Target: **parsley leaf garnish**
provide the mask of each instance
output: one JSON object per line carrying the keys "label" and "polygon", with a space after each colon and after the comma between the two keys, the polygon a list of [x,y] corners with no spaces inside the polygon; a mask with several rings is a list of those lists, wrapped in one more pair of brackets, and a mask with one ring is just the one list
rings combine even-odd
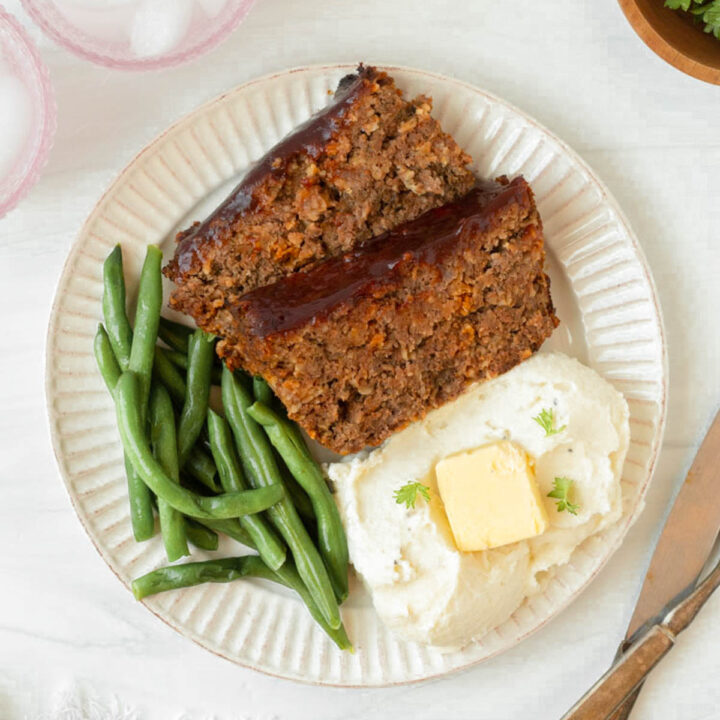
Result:
{"label": "parsley leaf garnish", "polygon": [[558,428],[555,428],[555,418],[553,408],[545,408],[536,416],[532,418],[539,425],[544,429],[546,438],[548,437],[561,432],[566,429],[567,425],[564,425]]}
{"label": "parsley leaf garnish", "polygon": [[418,493],[424,498],[426,502],[430,502],[430,498],[429,487],[419,482],[409,482],[394,492],[394,498],[398,504],[405,504],[407,508],[414,508]]}
{"label": "parsley leaf garnish", "polygon": [[665,7],[675,10],[680,10],[690,13],[696,17],[696,21],[704,23],[704,31],[709,34],[713,34],[716,38],[720,39],[720,0],[665,0]]}
{"label": "parsley leaf garnish", "polygon": [[546,496],[559,500],[556,504],[557,511],[561,512],[566,510],[573,515],[577,515],[577,512],[580,508],[578,504],[575,504],[570,501],[570,494],[574,484],[574,480],[564,477],[554,477],[553,490]]}
{"label": "parsley leaf garnish", "polygon": [[687,12],[689,10],[693,0],[666,0],[665,7],[676,10],[680,9]]}
{"label": "parsley leaf garnish", "polygon": [[720,39],[720,0],[715,0],[692,10],[693,14],[699,17],[705,23],[704,32],[713,34],[716,38]]}

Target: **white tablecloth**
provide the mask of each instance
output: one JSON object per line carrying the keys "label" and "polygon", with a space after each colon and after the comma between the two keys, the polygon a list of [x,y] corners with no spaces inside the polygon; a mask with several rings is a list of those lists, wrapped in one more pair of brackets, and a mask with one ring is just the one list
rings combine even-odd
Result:
{"label": "white tablecloth", "polygon": [[[75,58],[33,31],[52,74],[60,110],[56,144],[43,178],[23,203],[0,222],[0,562],[0,719],[81,717],[172,718],[351,720],[355,718],[504,720],[557,718],[606,668],[626,627],[662,517],[720,399],[720,137],[718,133],[720,89],[682,75],[659,60],[634,35],[615,2],[411,0],[261,0],[225,45],[193,64],[164,72],[141,75],[106,70]],[[305,687],[244,670],[208,653],[178,635],[129,598],[93,548],[72,511],[54,463],[46,426],[43,375],[44,335],[54,287],[70,245],[99,196],[135,153],[175,119],[233,85],[268,72],[302,64],[358,60],[403,64],[453,75],[497,93],[539,119],[577,150],[596,169],[618,199],[639,236],[655,276],[664,310],[670,351],[671,392],[666,440],[644,513],[622,547],[584,595],[546,628],[504,655],[463,674],[417,686],[361,691]],[[649,680],[633,717],[639,720],[707,720],[720,718],[720,592]],[[73,717],[57,696],[79,690],[87,708]],[[29,25],[18,0],[6,0],[5,6]]]}

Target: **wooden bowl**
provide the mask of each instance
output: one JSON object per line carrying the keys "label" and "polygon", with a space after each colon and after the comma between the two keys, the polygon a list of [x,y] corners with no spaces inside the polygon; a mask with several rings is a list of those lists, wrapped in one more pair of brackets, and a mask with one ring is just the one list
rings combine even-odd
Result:
{"label": "wooden bowl", "polygon": [[620,5],[635,31],[651,50],[672,65],[687,74],[710,83],[720,84],[720,41],[710,34],[704,33],[702,24],[696,26],[690,13],[675,11],[665,8],[663,0],[619,0]]}

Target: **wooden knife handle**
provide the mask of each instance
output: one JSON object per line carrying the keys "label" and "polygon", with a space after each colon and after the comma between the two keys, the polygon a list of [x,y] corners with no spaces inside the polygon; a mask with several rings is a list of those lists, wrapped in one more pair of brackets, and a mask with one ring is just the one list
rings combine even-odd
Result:
{"label": "wooden knife handle", "polygon": [[638,698],[643,686],[643,682],[637,687],[632,692],[617,710],[613,714],[608,717],[608,720],[628,720]]}
{"label": "wooden knife handle", "polygon": [[640,638],[618,663],[614,666],[563,716],[562,720],[600,720],[606,718],[618,708],[633,690],[639,686],[647,675],[673,646],[676,637],[667,628],[656,625]]}
{"label": "wooden knife handle", "polygon": [[[624,702],[606,719],[608,720],[628,720],[630,716],[644,684],[644,680],[638,687],[634,689]],[[633,644],[625,641],[620,646],[616,659],[620,657]]]}

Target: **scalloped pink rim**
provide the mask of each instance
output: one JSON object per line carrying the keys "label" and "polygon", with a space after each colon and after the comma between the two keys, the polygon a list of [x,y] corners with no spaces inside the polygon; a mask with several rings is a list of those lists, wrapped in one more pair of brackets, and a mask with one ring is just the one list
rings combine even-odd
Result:
{"label": "scalloped pink rim", "polygon": [[24,9],[48,36],[61,46],[81,57],[97,64],[115,69],[128,70],[157,70],[164,69],[194,60],[215,47],[225,40],[251,10],[257,0],[240,0],[240,6],[233,12],[227,11],[227,18],[201,42],[188,48],[153,58],[141,59],[101,54],[78,41],[79,34],[76,28],[69,23],[55,25],[49,22],[36,0],[21,0]]}
{"label": "scalloped pink rim", "polygon": [[[657,289],[644,253],[626,217],[615,199],[597,175],[584,160],[561,139],[519,108],[495,95],[472,84],[449,76],[406,66],[378,63],[370,63],[390,73],[403,71],[464,87],[508,108],[559,144],[565,152],[577,162],[597,186],[625,229],[648,283],[657,317],[662,350],[662,368],[663,380],[659,402],[660,418],[651,449],[646,479],[639,491],[635,506],[622,525],[613,545],[608,548],[605,556],[583,585],[563,602],[558,604],[547,618],[527,632],[515,638],[511,643],[484,657],[446,671],[418,678],[393,682],[365,684],[342,683],[312,680],[275,673],[263,667],[240,661],[208,645],[201,637],[180,627],[151,608],[143,600],[143,605],[154,615],[178,633],[217,656],[243,667],[279,679],[314,686],[353,689],[385,688],[423,683],[440,678],[461,673],[481,664],[509,650],[550,623],[584,592],[618,549],[644,506],[644,499],[655,471],[667,421],[668,369],[668,357],[663,315],[657,293]],[[139,152],[119,174],[100,198],[81,229],[78,238],[90,224],[102,203],[124,176],[130,173],[137,160],[161,141],[170,132],[196,114],[217,103],[230,93],[288,74],[313,71],[353,70],[358,63],[339,63],[302,66],[267,74],[236,86],[208,101],[176,121]],[[107,565],[129,592],[130,588],[120,576],[93,537],[91,530],[83,521],[63,472],[52,417],[54,412],[48,401],[48,420],[55,459],[72,506],[91,542]],[[45,384],[46,402],[49,397],[51,381],[50,370],[47,362],[51,339],[56,329],[56,318],[59,307],[58,291],[66,271],[79,249],[77,239],[65,262],[56,287],[46,338],[45,367]]]}
{"label": "scalloped pink rim", "polygon": [[27,172],[7,198],[0,200],[0,218],[15,207],[37,181],[48,160],[57,127],[57,108],[54,93],[47,68],[34,44],[20,23],[0,5],[0,23],[5,23],[18,42],[31,58],[36,74],[36,79],[41,91],[40,96],[42,104],[41,119],[33,141],[33,151],[35,155],[28,167]]}

